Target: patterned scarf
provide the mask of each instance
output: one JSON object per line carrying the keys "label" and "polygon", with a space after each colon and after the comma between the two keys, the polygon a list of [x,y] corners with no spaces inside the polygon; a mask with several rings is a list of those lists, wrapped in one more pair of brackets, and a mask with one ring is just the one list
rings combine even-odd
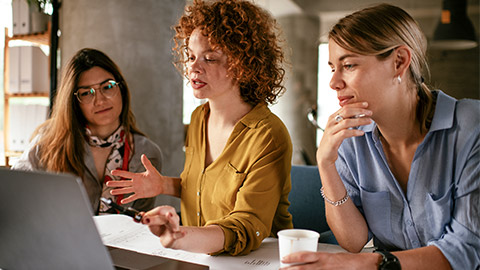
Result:
{"label": "patterned scarf", "polygon": [[[113,201],[118,203],[124,196],[114,196],[109,193],[114,188],[107,187],[105,183],[112,180],[120,180],[120,177],[112,176],[111,171],[115,169],[119,169],[128,170],[128,162],[129,156],[127,156],[124,163],[124,155],[130,155],[130,148],[128,143],[125,139],[125,134],[124,127],[120,126],[114,133],[104,140],[96,136],[93,135],[87,126],[86,131],[87,139],[90,146],[103,148],[108,147],[112,148],[110,155],[107,159],[105,168],[102,194],[101,196],[108,199],[109,198]],[[101,202],[100,204],[99,213],[116,213],[115,210]]]}

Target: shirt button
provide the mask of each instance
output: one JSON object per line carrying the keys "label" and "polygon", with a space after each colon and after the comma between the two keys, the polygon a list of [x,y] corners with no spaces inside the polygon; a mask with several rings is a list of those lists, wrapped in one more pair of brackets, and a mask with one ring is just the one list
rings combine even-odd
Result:
{"label": "shirt button", "polygon": [[197,216],[200,216],[200,212],[197,212]]}
{"label": "shirt button", "polygon": [[200,196],[200,192],[197,192],[197,196]]}
{"label": "shirt button", "polygon": [[408,226],[412,226],[412,221],[411,220],[407,220],[407,222],[406,222]]}
{"label": "shirt button", "polygon": [[260,235],[259,231],[256,231],[256,235],[259,236],[260,236]]}

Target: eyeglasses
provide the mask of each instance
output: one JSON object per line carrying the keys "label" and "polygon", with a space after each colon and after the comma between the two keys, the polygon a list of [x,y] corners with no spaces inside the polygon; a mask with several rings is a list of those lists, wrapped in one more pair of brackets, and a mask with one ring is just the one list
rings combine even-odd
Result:
{"label": "eyeglasses", "polygon": [[96,85],[93,85],[85,87],[80,87],[74,94],[77,98],[80,103],[86,104],[90,103],[94,100],[97,91],[101,92],[101,94],[105,97],[109,99],[114,97],[119,91],[118,92],[118,87],[120,83],[113,80],[108,80],[104,82],[99,84],[96,84],[100,86],[96,89],[92,87]]}

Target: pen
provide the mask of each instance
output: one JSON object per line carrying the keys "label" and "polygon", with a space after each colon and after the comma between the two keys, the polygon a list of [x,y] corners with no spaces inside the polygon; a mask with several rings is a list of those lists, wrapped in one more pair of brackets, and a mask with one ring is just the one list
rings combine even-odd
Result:
{"label": "pen", "polygon": [[139,222],[141,221],[143,217],[140,213],[140,212],[135,209],[131,207],[126,208],[117,204],[114,202],[109,198],[108,199],[102,197],[99,199],[107,205],[119,211],[119,213],[124,214],[131,217],[136,221]]}

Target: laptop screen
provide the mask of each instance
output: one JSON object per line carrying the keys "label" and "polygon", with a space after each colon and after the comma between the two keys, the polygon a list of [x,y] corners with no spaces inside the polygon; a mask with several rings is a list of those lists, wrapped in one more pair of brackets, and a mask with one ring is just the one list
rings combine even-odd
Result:
{"label": "laptop screen", "polygon": [[0,269],[94,269],[98,270],[109,269],[149,269],[192,270],[209,269],[208,266],[159,257],[116,248],[108,248],[104,246],[92,217],[93,213],[81,180],[77,177],[67,174],[54,174],[43,172],[33,172],[9,170],[5,168],[0,168]]}
{"label": "laptop screen", "polygon": [[98,233],[92,217],[91,207],[80,179],[71,175],[63,174],[53,174],[42,172],[35,172],[17,171],[0,168],[0,269],[113,269],[111,258]]}

